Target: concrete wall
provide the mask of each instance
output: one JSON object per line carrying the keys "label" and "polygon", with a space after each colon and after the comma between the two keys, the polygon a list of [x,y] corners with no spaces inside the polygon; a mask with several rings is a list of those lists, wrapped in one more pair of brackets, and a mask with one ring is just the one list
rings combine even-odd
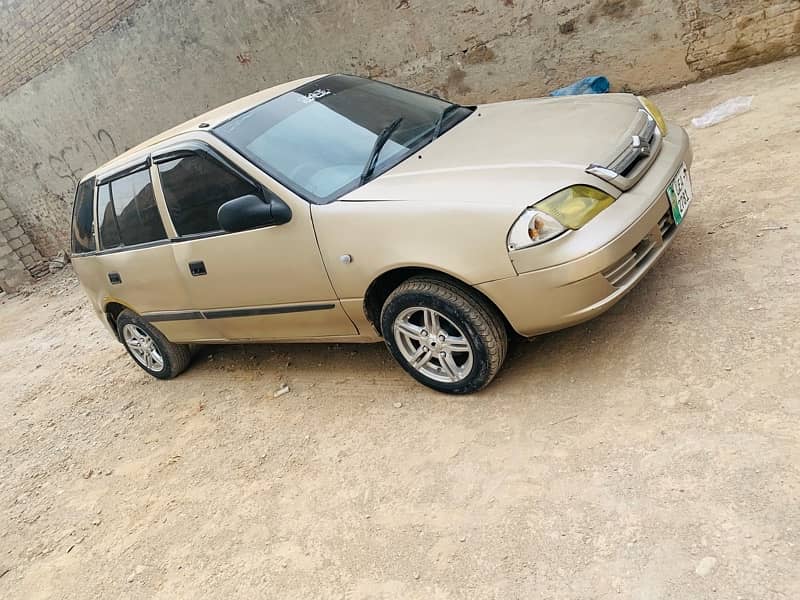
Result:
{"label": "concrete wall", "polygon": [[[800,0],[468,0],[464,1],[430,0],[149,0],[61,0],[59,5],[70,7],[75,29],[90,28],[116,10],[117,17],[94,27],[88,44],[78,47],[57,46],[51,59],[18,72],[0,93],[0,193],[41,252],[47,256],[66,246],[70,208],[75,185],[83,173],[156,132],[221,103],[275,83],[310,74],[335,71],[355,72],[438,93],[459,101],[478,102],[533,96],[588,74],[606,74],[617,89],[642,91],[673,86],[719,71],[800,52]],[[22,7],[42,4],[33,0],[0,0],[0,20]],[[0,73],[18,42],[0,32]]]}

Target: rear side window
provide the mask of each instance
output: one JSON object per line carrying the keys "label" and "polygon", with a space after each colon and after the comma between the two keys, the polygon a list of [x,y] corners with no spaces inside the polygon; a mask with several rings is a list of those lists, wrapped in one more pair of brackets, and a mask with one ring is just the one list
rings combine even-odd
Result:
{"label": "rear side window", "polygon": [[168,210],[178,235],[183,236],[220,231],[220,227],[217,218],[217,213],[220,206],[228,201],[241,196],[251,194],[262,195],[255,187],[215,161],[200,155],[195,154],[178,158],[158,165],[163,190]]}
{"label": "rear side window", "polygon": [[109,184],[104,184],[98,188],[98,207],[97,211],[99,223],[99,234],[101,247],[105,249],[117,247],[121,245],[118,227],[110,195]]}
{"label": "rear side window", "polygon": [[100,186],[98,197],[98,217],[100,221],[100,232],[101,244],[104,249],[122,246],[131,246],[166,239],[166,233],[156,204],[149,172],[148,170],[142,170]]}
{"label": "rear side window", "polygon": [[96,179],[92,178],[83,182],[78,186],[73,210],[71,243],[72,253],[77,254],[95,251],[93,198]]}

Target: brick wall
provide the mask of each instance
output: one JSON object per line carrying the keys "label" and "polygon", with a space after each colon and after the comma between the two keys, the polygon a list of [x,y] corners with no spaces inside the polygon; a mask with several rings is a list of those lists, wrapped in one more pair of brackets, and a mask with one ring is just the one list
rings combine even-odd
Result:
{"label": "brick wall", "polygon": [[800,53],[800,0],[686,0],[684,4],[688,30],[686,38],[688,43],[686,59],[688,65],[703,76],[721,72],[732,72],[747,66],[758,64]]}
{"label": "brick wall", "polygon": [[7,292],[10,293],[17,291],[19,287],[32,280],[31,276],[11,248],[4,235],[0,231],[0,294]]}
{"label": "brick wall", "polygon": [[93,40],[98,35],[112,28],[132,9],[145,0],[0,0],[0,98],[30,80]]}
{"label": "brick wall", "polygon": [[32,280],[32,274],[40,274],[44,273],[42,258],[27,235],[23,231],[2,197],[0,197],[0,290],[6,292],[14,292],[22,285]]}

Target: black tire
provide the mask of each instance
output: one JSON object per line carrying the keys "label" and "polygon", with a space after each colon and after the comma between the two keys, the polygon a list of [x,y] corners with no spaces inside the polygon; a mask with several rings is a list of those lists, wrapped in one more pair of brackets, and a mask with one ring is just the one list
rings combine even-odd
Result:
{"label": "black tire", "polygon": [[[381,314],[381,329],[387,346],[392,355],[409,374],[421,383],[438,391],[453,394],[467,394],[482,389],[491,382],[500,369],[505,358],[508,344],[507,333],[504,322],[496,309],[481,296],[470,288],[445,279],[431,276],[422,276],[409,279],[396,288],[385,301]],[[456,382],[447,382],[433,379],[415,368],[404,355],[394,333],[394,325],[399,316],[406,314],[415,307],[434,310],[442,315],[460,330],[472,350],[472,364],[469,372]],[[444,364],[435,357],[434,369],[438,369],[437,362],[444,368]]]}
{"label": "black tire", "polygon": [[[189,345],[177,344],[169,341],[161,332],[135,313],[129,310],[123,310],[117,318],[117,329],[119,338],[135,363],[152,376],[161,379],[173,379],[187,368],[192,358],[192,353]],[[150,367],[142,362],[136,355],[129,346],[124,333],[126,324],[147,334],[152,341],[155,348],[163,361],[163,367],[159,369]]]}

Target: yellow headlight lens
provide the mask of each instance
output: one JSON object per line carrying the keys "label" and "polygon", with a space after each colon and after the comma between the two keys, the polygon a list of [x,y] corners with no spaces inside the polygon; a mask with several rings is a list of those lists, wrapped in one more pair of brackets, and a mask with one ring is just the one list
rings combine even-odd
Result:
{"label": "yellow headlight lens", "polygon": [[640,96],[639,100],[642,105],[650,114],[654,119],[662,135],[663,136],[667,135],[667,126],[665,118],[656,104],[644,96]]}
{"label": "yellow headlight lens", "polygon": [[578,185],[563,190],[536,204],[534,208],[553,217],[565,227],[575,230],[584,225],[614,202],[613,197],[598,189],[588,186]]}

